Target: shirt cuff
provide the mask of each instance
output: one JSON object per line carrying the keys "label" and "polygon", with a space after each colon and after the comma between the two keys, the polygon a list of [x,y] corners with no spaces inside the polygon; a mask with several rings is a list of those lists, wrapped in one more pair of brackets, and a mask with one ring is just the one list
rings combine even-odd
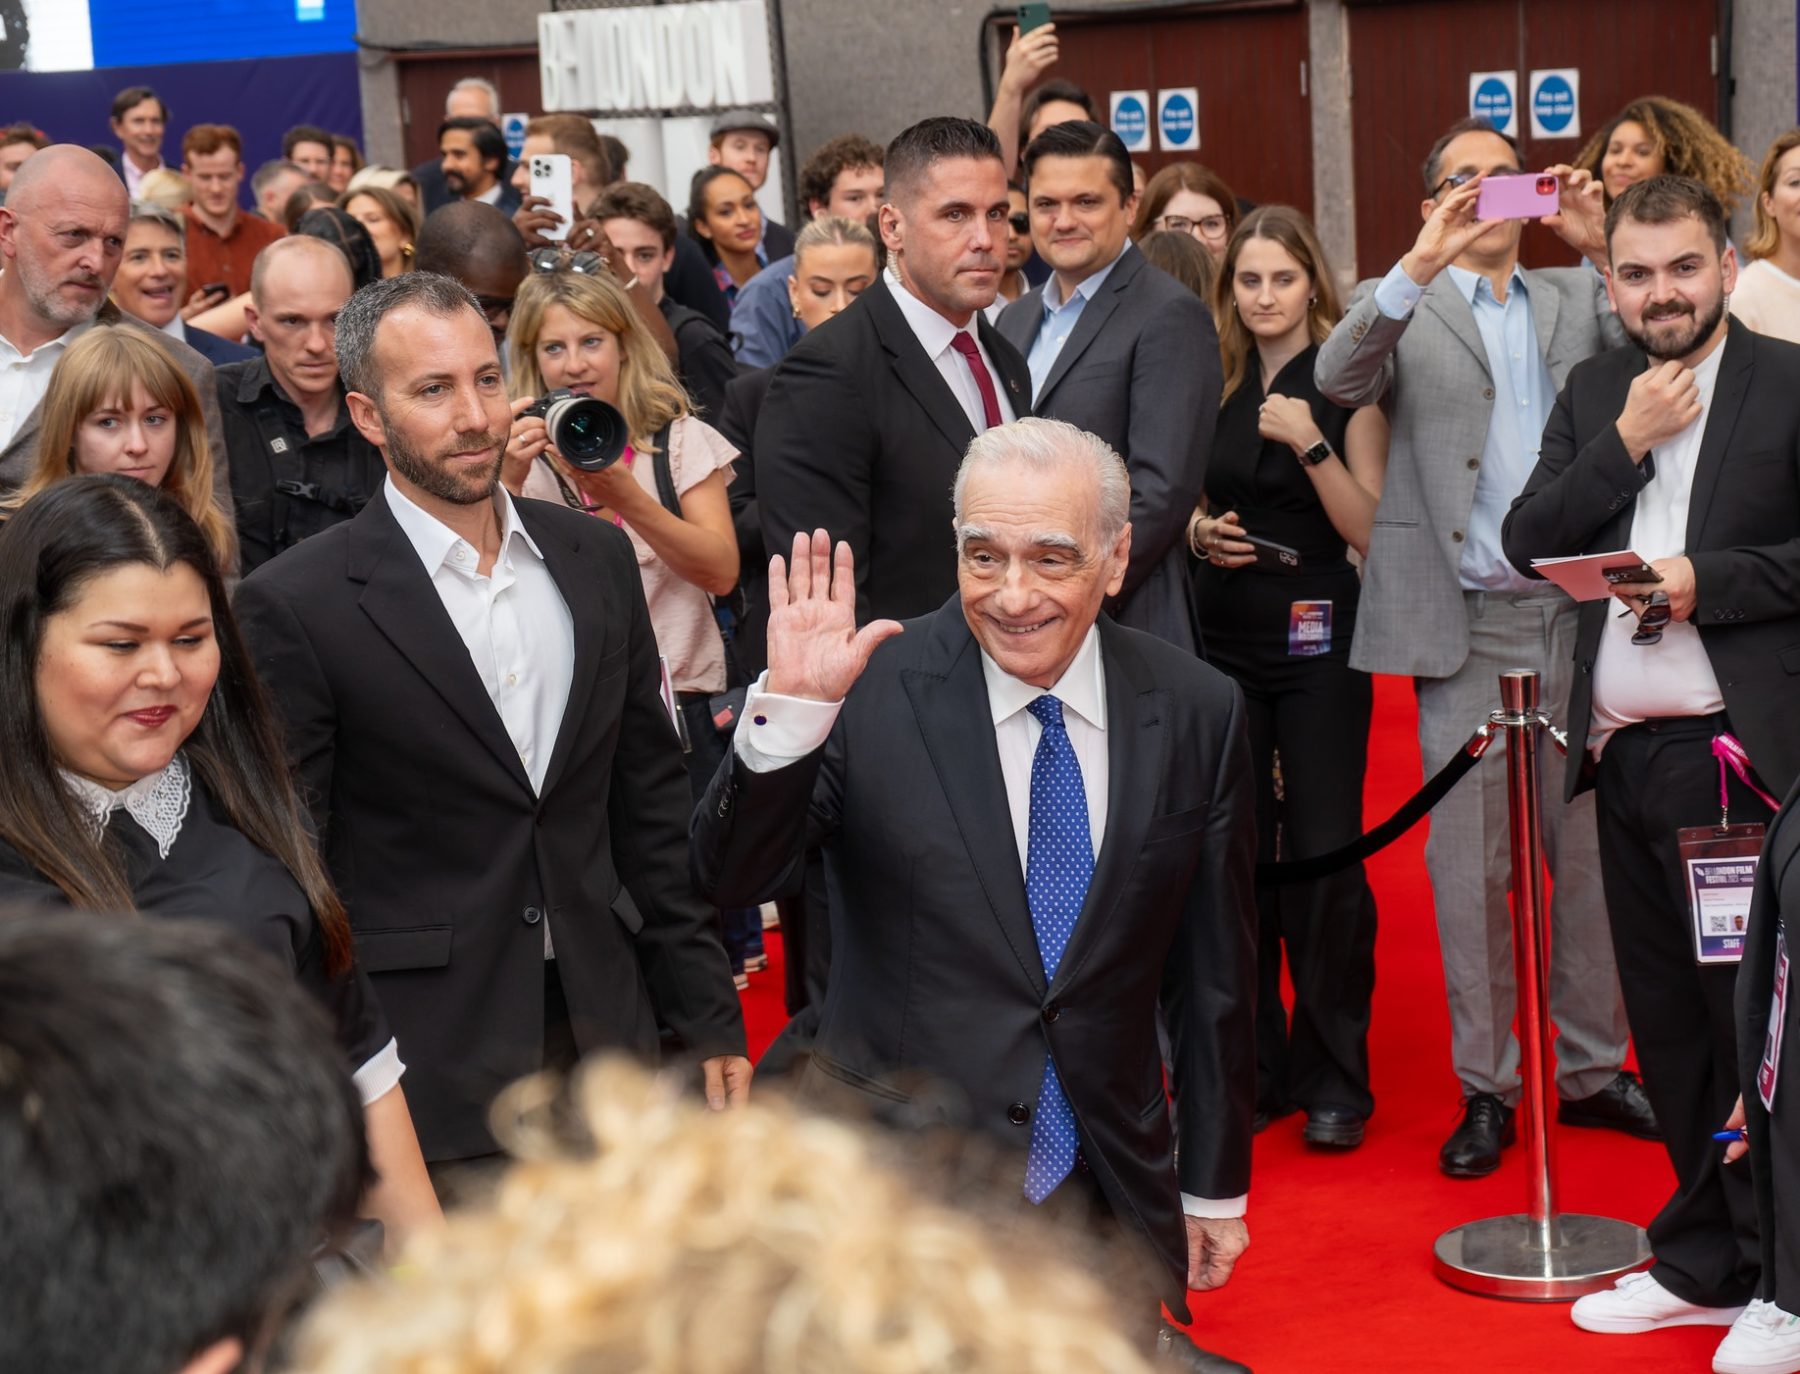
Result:
{"label": "shirt cuff", "polygon": [[752,772],[772,772],[793,763],[824,745],[842,708],[842,701],[824,702],[766,692],[766,669],[748,690],[740,720],[733,737],[733,751]]}
{"label": "shirt cuff", "polygon": [[1373,297],[1378,310],[1386,318],[1396,320],[1408,320],[1422,297],[1423,289],[1408,276],[1400,263],[1396,263],[1375,289]]}
{"label": "shirt cuff", "polygon": [[1208,1199],[1182,1193],[1181,1197],[1184,1213],[1188,1216],[1213,1219],[1243,1218],[1247,1212],[1247,1194],[1229,1199]]}
{"label": "shirt cuff", "polygon": [[353,1079],[362,1103],[365,1108],[384,1096],[398,1085],[406,1067],[398,1056],[397,1040],[390,1038],[386,1045],[353,1073]]}

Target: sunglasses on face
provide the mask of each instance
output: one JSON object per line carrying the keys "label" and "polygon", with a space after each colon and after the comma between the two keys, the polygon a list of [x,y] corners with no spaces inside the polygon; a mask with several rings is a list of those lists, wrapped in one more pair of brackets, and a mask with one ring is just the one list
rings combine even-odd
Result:
{"label": "sunglasses on face", "polygon": [[1197,220],[1182,216],[1164,215],[1155,222],[1157,227],[1168,231],[1192,234],[1211,239],[1222,237],[1227,231],[1227,219],[1222,215],[1210,215]]}
{"label": "sunglasses on face", "polygon": [[1021,235],[1029,233],[1030,222],[1028,213],[1021,212],[1011,214],[1008,221],[1013,232]]}
{"label": "sunglasses on face", "polygon": [[528,256],[533,271],[548,273],[566,271],[584,275],[601,275],[607,267],[607,261],[597,253],[590,251],[569,252],[564,248],[546,247],[532,251]]}
{"label": "sunglasses on face", "polygon": [[475,292],[475,298],[480,309],[491,324],[501,323],[509,316],[514,304],[514,298],[510,296],[491,296]]}
{"label": "sunglasses on face", "polygon": [[[1656,591],[1651,594],[1638,614],[1638,628],[1631,638],[1632,645],[1646,646],[1658,643],[1671,619],[1672,609],[1666,592]],[[1629,609],[1621,614],[1631,614]]]}

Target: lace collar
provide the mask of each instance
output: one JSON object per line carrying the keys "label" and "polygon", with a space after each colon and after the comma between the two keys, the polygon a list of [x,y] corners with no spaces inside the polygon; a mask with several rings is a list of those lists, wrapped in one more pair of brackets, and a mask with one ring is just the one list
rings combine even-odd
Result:
{"label": "lace collar", "polygon": [[64,770],[60,774],[98,834],[104,831],[114,811],[123,808],[156,841],[160,856],[166,860],[180,832],[191,801],[191,772],[184,755],[179,752],[165,768],[116,792]]}

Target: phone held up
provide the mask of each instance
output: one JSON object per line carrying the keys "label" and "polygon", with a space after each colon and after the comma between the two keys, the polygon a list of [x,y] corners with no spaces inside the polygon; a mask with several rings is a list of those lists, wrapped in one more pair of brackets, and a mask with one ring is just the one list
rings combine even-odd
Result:
{"label": "phone held up", "polygon": [[1555,214],[1559,211],[1560,184],[1556,176],[1546,173],[1512,175],[1491,175],[1481,183],[1477,198],[1476,219],[1482,221],[1505,219],[1534,219]]}
{"label": "phone held up", "polygon": [[557,242],[565,239],[575,219],[573,198],[571,158],[565,154],[539,154],[530,157],[530,195],[543,198],[550,203],[545,207],[561,217],[560,224],[543,231],[545,237]]}
{"label": "phone held up", "polygon": [[1018,34],[1022,36],[1051,22],[1050,5],[1039,0],[1033,2],[1019,4],[1017,9]]}

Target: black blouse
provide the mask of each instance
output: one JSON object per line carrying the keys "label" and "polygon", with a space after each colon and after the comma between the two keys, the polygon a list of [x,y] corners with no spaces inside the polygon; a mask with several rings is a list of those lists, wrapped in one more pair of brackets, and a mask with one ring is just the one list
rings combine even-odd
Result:
{"label": "black blouse", "polygon": [[[155,840],[123,808],[112,813],[107,830],[124,852],[129,883],[137,909],[147,915],[220,922],[277,959],[325,1008],[334,1021],[351,1074],[376,1057],[393,1037],[365,975],[358,969],[334,978],[327,970],[322,933],[300,886],[277,859],[261,850],[227,821],[220,807],[196,775],[186,816],[165,860]],[[67,897],[6,842],[0,839],[0,905],[68,907]]]}
{"label": "black blouse", "polygon": [[[1347,543],[1331,524],[1311,480],[1287,443],[1263,438],[1258,429],[1258,411],[1265,398],[1258,361],[1254,355],[1247,362],[1245,380],[1220,409],[1205,482],[1209,512],[1215,516],[1235,510],[1248,533],[1297,549],[1305,566],[1315,572],[1346,564]],[[1315,422],[1336,453],[1342,456],[1351,410],[1326,400],[1313,381],[1317,348],[1314,344],[1289,361],[1274,378],[1271,393],[1303,400],[1308,404]]]}

